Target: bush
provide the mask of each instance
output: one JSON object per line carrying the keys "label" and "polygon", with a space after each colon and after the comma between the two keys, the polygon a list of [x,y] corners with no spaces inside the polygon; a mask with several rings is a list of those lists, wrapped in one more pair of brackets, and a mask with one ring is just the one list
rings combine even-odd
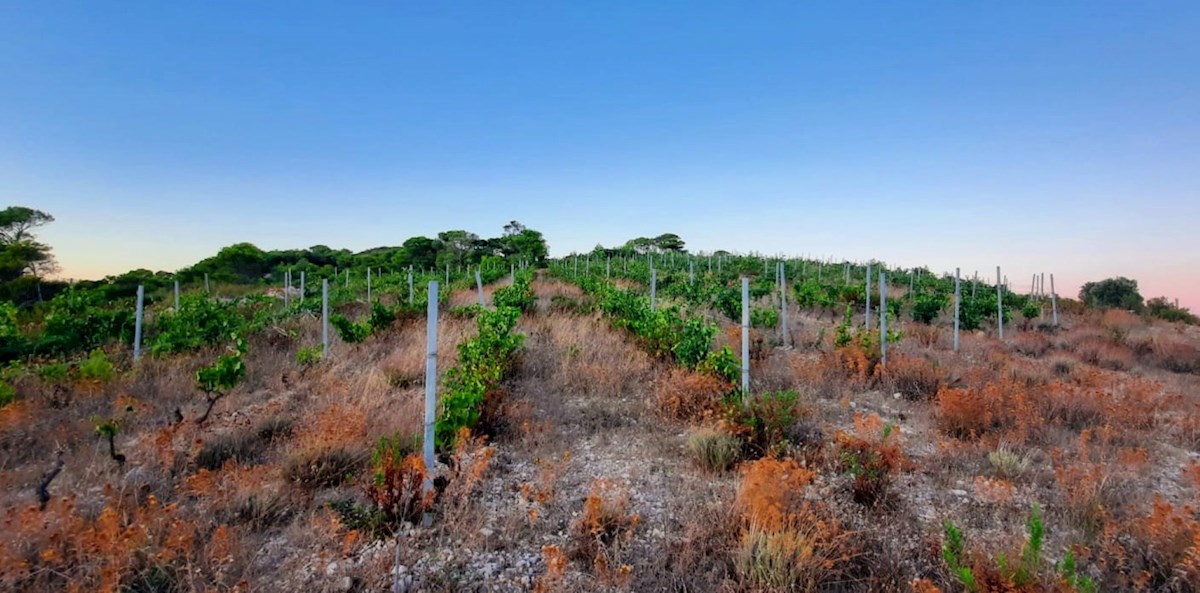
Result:
{"label": "bush", "polygon": [[881,379],[889,391],[901,393],[907,400],[922,400],[934,397],[944,383],[943,372],[937,367],[936,363],[922,357],[897,356],[889,361],[886,367],[878,367]]}
{"label": "bush", "polygon": [[688,437],[687,448],[698,465],[705,470],[712,472],[722,472],[731,468],[739,460],[743,443],[734,436],[719,430],[711,428],[701,428],[693,431]]}
{"label": "bush", "polygon": [[333,314],[330,318],[330,322],[338,332],[339,336],[344,342],[351,343],[360,343],[364,341],[369,337],[372,327],[368,322],[354,323],[342,314]]}
{"label": "bush", "polygon": [[839,431],[835,436],[839,461],[843,470],[850,474],[853,479],[852,486],[853,500],[860,504],[871,506],[883,500],[888,493],[893,476],[903,468],[906,463],[899,440],[899,428],[891,423],[885,423],[877,416],[866,417],[857,412],[854,419],[855,435]]}
{"label": "bush", "polygon": [[1087,282],[1080,288],[1079,299],[1087,306],[1097,308],[1116,308],[1137,311],[1141,311],[1143,307],[1143,297],[1139,294],[1137,281],[1122,277],[1116,277],[1097,282]]}
{"label": "bush", "polygon": [[0,407],[3,407],[15,401],[17,393],[14,387],[7,382],[0,381]]}
{"label": "bush", "polygon": [[818,504],[805,499],[805,491],[816,476],[813,472],[801,467],[792,459],[764,458],[747,464],[736,503],[743,516],[743,531],[736,551],[735,564],[738,574],[753,587],[780,590],[814,591],[842,580],[847,563],[854,553],[850,533],[842,529],[836,520],[826,516]]}
{"label": "bush", "polygon": [[929,324],[936,320],[943,309],[947,306],[948,298],[946,295],[935,293],[918,294],[914,301],[913,307],[911,315],[914,320],[925,324]]}
{"label": "bush", "polygon": [[132,341],[134,326],[134,307],[127,302],[110,303],[98,290],[72,289],[57,296],[50,302],[41,337],[36,344],[36,350],[59,354],[66,354],[94,349],[112,340]]}
{"label": "bush", "polygon": [[673,369],[667,377],[657,383],[656,391],[659,412],[671,419],[689,421],[697,421],[722,410],[723,398],[733,389],[730,384],[712,375],[688,371],[684,369]]}
{"label": "bush", "polygon": [[302,366],[310,366],[321,361],[323,356],[323,346],[319,345],[300,347],[297,353],[296,359],[298,364]]}
{"label": "bush", "polygon": [[284,475],[287,480],[309,488],[330,487],[340,485],[362,466],[363,456],[344,448],[336,447],[302,451],[289,458],[284,467]]}
{"label": "bush", "polygon": [[150,342],[150,351],[154,353],[177,353],[193,351],[203,346],[216,344],[228,338],[230,334],[239,330],[244,322],[234,305],[211,299],[204,295],[189,295],[182,297],[178,311],[163,313],[155,323],[157,334]]}
{"label": "bush", "polygon": [[488,396],[495,393],[514,355],[523,342],[524,335],[512,333],[521,312],[517,308],[504,307],[493,310],[480,310],[477,319],[478,335],[460,344],[458,365],[448,370],[443,379],[443,393],[435,430],[438,447],[444,450],[451,447],[460,430],[475,428],[484,414]]}
{"label": "bush", "polygon": [[397,525],[402,521],[415,522],[430,506],[432,502],[423,496],[423,486],[427,475],[424,463],[419,453],[419,440],[413,437],[406,437],[398,434],[391,437],[382,437],[374,448],[371,457],[372,481],[367,490],[367,495],[381,513],[389,525]]}
{"label": "bush", "polygon": [[79,363],[79,375],[82,380],[100,383],[106,382],[112,380],[116,375],[116,371],[114,366],[107,358],[103,351],[96,349],[90,353],[88,358]]}
{"label": "bush", "polygon": [[808,410],[800,404],[798,393],[794,391],[779,391],[747,396],[743,399],[739,397],[731,397],[727,409],[727,419],[738,435],[744,437],[752,453],[759,456],[768,455],[777,452],[788,445],[787,434],[792,425],[809,414]]}
{"label": "bush", "polygon": [[1188,343],[1164,338],[1160,338],[1154,342],[1149,356],[1151,363],[1160,368],[1177,373],[1200,373],[1200,349]]}
{"label": "bush", "polygon": [[779,323],[779,314],[775,309],[769,308],[762,308],[756,307],[751,309],[750,314],[751,327],[762,328],[771,328],[776,327]]}
{"label": "bush", "polygon": [[1191,325],[1195,325],[1200,324],[1200,318],[1190,312],[1190,310],[1184,307],[1177,307],[1165,297],[1158,297],[1150,299],[1146,303],[1145,310],[1146,314],[1152,317],[1168,321],[1185,323]]}

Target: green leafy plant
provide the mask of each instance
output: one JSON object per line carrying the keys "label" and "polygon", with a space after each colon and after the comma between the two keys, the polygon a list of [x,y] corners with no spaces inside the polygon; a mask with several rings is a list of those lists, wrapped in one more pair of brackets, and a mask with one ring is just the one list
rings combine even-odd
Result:
{"label": "green leafy plant", "polygon": [[321,361],[323,356],[323,347],[319,345],[301,347],[297,352],[296,359],[298,364],[302,366],[311,366]]}
{"label": "green leafy plant", "polygon": [[241,327],[244,322],[233,303],[227,303],[198,294],[184,296],[177,311],[163,313],[156,322],[155,327],[157,334],[150,342],[150,351],[154,353],[177,353],[193,351],[205,346],[219,343]]}
{"label": "green leafy plant", "polygon": [[0,407],[6,406],[16,400],[17,394],[16,390],[12,385],[5,381],[0,381]]}
{"label": "green leafy plant", "polygon": [[115,437],[119,433],[120,425],[118,419],[108,418],[110,419],[97,420],[95,426],[97,434],[108,442],[110,457],[122,467],[127,458],[122,454],[116,452],[115,445]]}
{"label": "green leafy plant", "polygon": [[[438,447],[443,450],[450,449],[462,428],[475,428],[483,416],[491,410],[488,406],[488,393],[495,393],[514,355],[523,343],[523,335],[512,333],[520,313],[517,308],[504,307],[493,310],[480,309],[477,319],[478,332],[475,337],[459,344],[458,365],[448,370],[443,379],[443,393],[435,429],[435,436]],[[499,404],[492,402],[492,410]]]}
{"label": "green leafy plant", "polygon": [[750,312],[751,327],[763,328],[776,327],[779,322],[779,314],[775,309],[763,308],[752,308]]}
{"label": "green leafy plant", "polygon": [[914,320],[925,324],[929,324],[936,320],[942,311],[947,305],[948,299],[946,295],[937,293],[923,293],[916,296],[914,300],[911,315]]}
{"label": "green leafy plant", "polygon": [[343,315],[339,314],[335,314],[330,316],[330,322],[334,327],[343,341],[349,343],[360,343],[364,341],[369,337],[372,327],[369,322],[353,322]]}
{"label": "green leafy plant", "polygon": [[99,349],[95,349],[90,353],[88,358],[80,362],[78,368],[79,376],[81,380],[101,383],[112,380],[117,374],[114,366],[107,358],[103,351]]}
{"label": "green leafy plant", "polygon": [[229,352],[219,357],[215,363],[210,366],[198,370],[196,374],[196,387],[206,394],[206,408],[202,416],[197,419],[197,424],[203,424],[209,416],[216,402],[229,393],[245,377],[246,369],[243,359],[246,349],[246,342],[238,336],[234,336],[234,345],[229,348]]}
{"label": "green leafy plant", "polygon": [[740,433],[746,441],[751,452],[759,456],[780,452],[788,445],[787,438],[788,431],[793,424],[807,415],[808,411],[800,405],[798,392],[790,391],[769,392],[746,397],[732,396],[727,399],[727,418],[732,425],[740,427]]}

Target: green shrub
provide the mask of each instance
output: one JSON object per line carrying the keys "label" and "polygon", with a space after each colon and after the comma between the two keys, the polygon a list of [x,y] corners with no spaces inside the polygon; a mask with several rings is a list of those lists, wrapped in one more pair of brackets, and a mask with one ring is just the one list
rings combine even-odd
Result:
{"label": "green shrub", "polygon": [[43,380],[52,383],[59,383],[67,381],[69,379],[71,367],[69,363],[61,362],[59,363],[47,363],[37,367],[37,374]]}
{"label": "green shrub", "polygon": [[767,308],[752,308],[750,312],[750,321],[752,327],[761,328],[776,327],[779,323],[779,314],[775,309]]}
{"label": "green shrub", "polygon": [[751,395],[745,397],[731,396],[727,401],[727,415],[734,425],[742,427],[748,445],[753,453],[760,456],[778,452],[787,445],[787,434],[793,424],[807,415],[808,411],[800,405],[798,392],[791,390]]}
{"label": "green shrub", "polygon": [[334,327],[343,341],[349,343],[361,343],[371,334],[371,325],[365,322],[357,323],[351,321],[343,315],[339,314],[333,314],[330,318],[330,322]]}
{"label": "green shrub", "polygon": [[0,407],[3,407],[15,401],[17,393],[14,387],[7,382],[0,381]]}
{"label": "green shrub", "polygon": [[1148,300],[1146,303],[1146,313],[1150,316],[1168,321],[1185,323],[1191,325],[1195,325],[1200,324],[1200,318],[1190,312],[1190,310],[1184,307],[1177,307],[1165,297],[1157,297]]}
{"label": "green shrub", "polygon": [[1089,307],[1104,308],[1117,308],[1137,311],[1141,311],[1143,307],[1143,298],[1138,289],[1138,281],[1122,277],[1117,277],[1095,282],[1085,283],[1081,288],[1079,294],[1080,301]]}
{"label": "green shrub", "polygon": [[678,340],[672,348],[672,352],[676,361],[683,366],[695,369],[710,357],[711,343],[717,332],[717,327],[698,317],[693,317],[683,322]]}
{"label": "green shrub", "polygon": [[948,303],[948,296],[936,293],[919,294],[915,297],[911,314],[914,320],[925,324],[929,324],[936,320]]}
{"label": "green shrub", "polygon": [[393,309],[379,302],[374,302],[371,307],[371,312],[367,322],[372,332],[381,331],[390,328],[395,321],[397,312]]}
{"label": "green shrub", "polygon": [[480,309],[477,318],[478,333],[474,338],[460,343],[458,365],[448,370],[444,376],[441,404],[435,428],[436,442],[440,449],[445,450],[452,446],[460,430],[464,428],[475,428],[485,411],[485,398],[497,388],[515,353],[523,343],[523,336],[512,332],[520,313],[519,309],[504,307],[493,310]]}
{"label": "green shrub", "polygon": [[301,347],[298,351],[296,357],[298,365],[305,366],[310,366],[321,361],[323,356],[323,346],[319,345]]}
{"label": "green shrub", "polygon": [[58,295],[50,301],[41,336],[36,345],[36,350],[60,354],[67,354],[89,350],[103,345],[111,340],[132,341],[134,325],[134,307],[128,301],[109,302],[100,291],[72,288]]}
{"label": "green shrub", "polygon": [[246,369],[243,359],[246,349],[246,341],[234,335],[234,344],[228,353],[220,356],[214,364],[198,370],[195,377],[195,382],[198,389],[206,394],[207,406],[202,416],[197,419],[198,424],[203,424],[210,414],[216,402],[230,392],[245,377]]}
{"label": "green shrub", "polygon": [[88,358],[79,363],[78,369],[80,378],[85,381],[104,382],[112,380],[116,375],[116,371],[114,366],[107,358],[103,351],[96,349],[90,353]]}
{"label": "green shrub", "polygon": [[219,343],[241,328],[244,321],[237,311],[235,305],[208,298],[206,295],[189,295],[181,298],[179,311],[163,313],[155,324],[156,335],[150,343],[150,351],[157,354],[190,352],[205,346]]}

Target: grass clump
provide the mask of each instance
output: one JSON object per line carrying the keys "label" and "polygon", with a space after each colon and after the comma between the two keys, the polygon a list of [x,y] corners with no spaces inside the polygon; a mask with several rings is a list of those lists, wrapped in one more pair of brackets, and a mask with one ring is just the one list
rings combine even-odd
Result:
{"label": "grass clump", "polygon": [[731,468],[739,461],[743,444],[741,440],[734,436],[719,430],[707,427],[694,430],[688,437],[687,448],[697,465],[709,472],[722,472]]}

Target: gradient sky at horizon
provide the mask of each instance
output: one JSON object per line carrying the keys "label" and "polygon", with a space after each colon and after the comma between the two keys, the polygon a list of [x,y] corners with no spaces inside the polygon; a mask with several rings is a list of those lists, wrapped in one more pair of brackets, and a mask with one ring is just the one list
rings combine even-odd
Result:
{"label": "gradient sky at horizon", "polygon": [[324,245],[360,250],[459,227],[492,237],[512,218],[544,232],[555,255],[665,232],[679,233],[693,250],[723,249],[822,256],[992,274],[998,264],[1020,292],[1035,272],[1055,273],[1060,293],[1073,295],[1082,282],[1120,275],[1136,278],[1145,296],[1168,295],[1200,311],[1200,2],[832,3],[818,7],[789,2],[526,3],[66,2],[0,2],[0,201],[47,210],[58,220],[42,231],[68,277],[91,278],[138,268],[175,270],[242,240],[270,249]]}

